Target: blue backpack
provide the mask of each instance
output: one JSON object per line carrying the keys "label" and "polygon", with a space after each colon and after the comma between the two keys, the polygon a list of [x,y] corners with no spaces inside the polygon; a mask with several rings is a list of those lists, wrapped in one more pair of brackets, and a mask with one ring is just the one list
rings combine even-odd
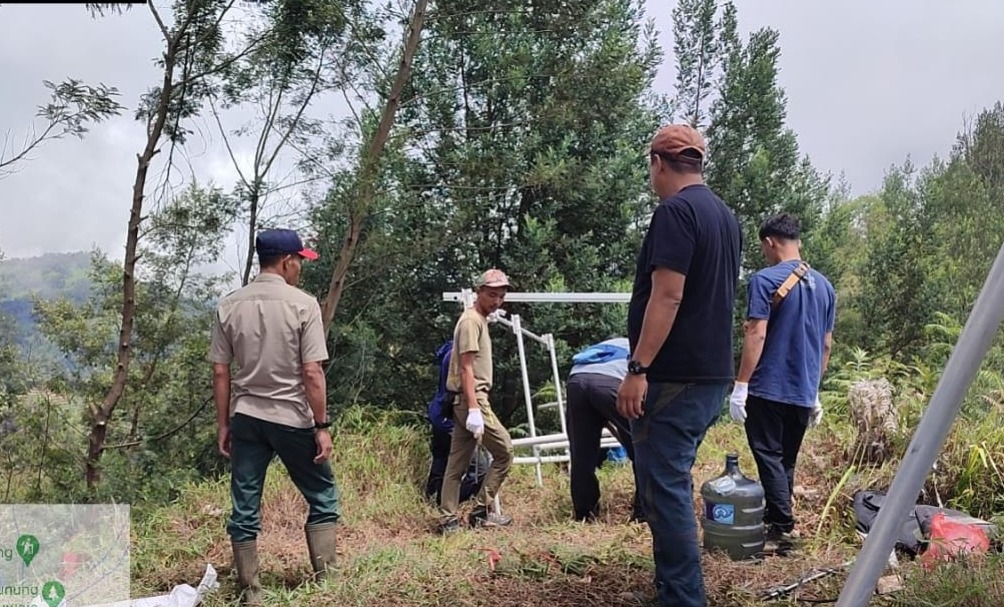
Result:
{"label": "blue backpack", "polygon": [[436,355],[440,370],[438,390],[428,405],[427,416],[435,429],[448,433],[452,432],[453,426],[452,403],[453,393],[448,391],[446,386],[453,343],[452,338],[443,344],[437,351]]}

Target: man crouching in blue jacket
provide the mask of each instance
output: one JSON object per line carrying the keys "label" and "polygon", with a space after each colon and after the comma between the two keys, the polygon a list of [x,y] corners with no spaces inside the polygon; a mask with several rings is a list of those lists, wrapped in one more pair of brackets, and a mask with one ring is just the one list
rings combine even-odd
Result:
{"label": "man crouching in blue jacket", "polygon": [[[629,355],[629,341],[619,336],[588,347],[573,357],[573,366],[566,384],[568,435],[571,458],[570,471],[570,488],[575,520],[592,522],[598,514],[600,491],[596,470],[601,444],[602,431],[606,426],[625,449],[633,467],[634,451],[629,420],[617,412],[617,396],[620,385],[626,374]],[[631,521],[641,522],[645,519],[636,484]]]}

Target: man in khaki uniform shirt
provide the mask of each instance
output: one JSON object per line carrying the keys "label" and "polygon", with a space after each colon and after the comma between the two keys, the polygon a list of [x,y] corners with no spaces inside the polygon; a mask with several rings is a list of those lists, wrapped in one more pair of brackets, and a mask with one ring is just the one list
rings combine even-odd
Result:
{"label": "man in khaki uniform shirt", "polygon": [[457,322],[446,387],[451,392],[457,393],[453,406],[455,424],[452,434],[451,449],[443,481],[440,506],[442,513],[440,531],[445,534],[459,530],[458,510],[461,479],[479,442],[483,444],[493,458],[469,521],[471,526],[495,527],[511,524],[511,519],[489,509],[512,465],[513,449],[509,433],[491,410],[488,397],[493,381],[492,347],[487,317],[502,305],[510,281],[502,271],[493,268],[483,274],[476,285],[477,297],[473,307],[465,310]]}
{"label": "man in khaki uniform shirt", "polygon": [[[261,605],[256,539],[261,527],[260,508],[266,472],[273,457],[277,454],[310,508],[304,530],[311,563],[317,577],[323,577],[335,562],[335,526],[340,517],[339,494],[329,460],[332,446],[326,409],[326,380],[321,364],[328,356],[319,303],[314,297],[297,288],[303,259],[317,260],[317,254],[306,248],[293,230],[264,230],[255,238],[261,273],[248,285],[233,292],[219,302],[212,334],[210,358],[214,364],[214,391],[219,432],[218,441],[219,451],[231,460],[231,492],[233,511],[227,525],[234,553],[234,562],[245,605]],[[232,363],[236,363],[236,372],[231,376]]]}

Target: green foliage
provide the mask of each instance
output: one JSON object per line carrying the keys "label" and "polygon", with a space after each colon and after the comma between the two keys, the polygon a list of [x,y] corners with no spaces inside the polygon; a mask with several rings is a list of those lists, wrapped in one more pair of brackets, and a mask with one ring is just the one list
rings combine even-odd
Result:
{"label": "green foliage", "polygon": [[25,140],[24,146],[19,149],[8,150],[6,143],[0,153],[0,179],[17,172],[21,164],[28,160],[32,152],[48,141],[61,139],[70,136],[82,139],[92,126],[120,114],[124,107],[118,103],[117,98],[119,94],[117,88],[104,85],[93,86],[85,84],[79,79],[69,78],[63,82],[55,83],[47,80],[43,81],[44,86],[52,92],[47,103],[38,107],[36,118],[43,120],[42,128],[35,129]]}
{"label": "green foliage", "polygon": [[800,158],[795,133],[786,127],[786,98],[777,82],[779,51],[777,31],[765,28],[752,33],[745,45],[737,38],[734,29],[721,29],[719,43],[726,55],[722,57],[723,71],[719,95],[712,106],[708,138],[710,160],[707,182],[736,212],[743,226],[744,238],[744,268],[755,271],[766,264],[760,252],[757,234],[761,222],[769,215],[782,211],[792,213],[800,219],[804,233],[810,233],[815,227],[828,193],[828,180],[817,173],[807,158]]}
{"label": "green foliage", "polygon": [[728,53],[724,46],[733,40],[736,23],[736,9],[731,2],[725,4],[719,22],[715,20],[719,4],[714,0],[682,0],[676,3],[672,13],[674,26],[674,51],[677,67],[677,85],[674,105],[679,120],[686,122],[697,128],[705,128],[711,102],[719,87],[723,62]]}
{"label": "green foliage", "polygon": [[[642,20],[640,3],[619,0],[596,2],[557,2],[528,11],[520,3],[493,5],[491,11],[476,3],[463,2],[440,6],[429,20],[384,161],[376,208],[365,223],[363,238],[333,332],[333,375],[347,380],[336,385],[333,399],[340,406],[357,397],[341,385],[366,385],[368,402],[413,409],[422,408],[435,387],[434,351],[450,336],[460,307],[442,302],[440,293],[470,286],[475,276],[490,266],[504,267],[522,291],[547,290],[601,291],[619,289],[631,275],[640,234],[636,229],[650,201],[642,151],[659,122],[649,90],[660,57],[649,25]],[[623,311],[604,306],[561,307],[511,305],[506,308],[521,315],[527,328],[540,334],[553,330],[563,357],[573,348],[623,330]],[[314,226],[322,250],[336,250],[344,237],[346,211],[353,203],[350,173],[340,177],[315,215]],[[497,406],[504,416],[522,407],[514,340],[495,330]],[[330,255],[306,272],[308,290],[323,293],[336,260]],[[540,346],[529,343],[531,385],[538,386],[550,376],[550,364]]]}
{"label": "green foliage", "polygon": [[[815,233],[824,205],[833,196],[828,178],[818,173],[807,157],[801,157],[794,132],[786,126],[786,98],[778,82],[779,32],[770,28],[762,28],[751,33],[745,43],[738,35],[737,12],[733,2],[719,3],[707,0],[688,0],[678,3],[673,13],[675,48],[678,67],[674,109],[679,121],[685,121],[705,129],[709,156],[705,177],[708,184],[736,213],[743,231],[742,278],[767,265],[759,246],[758,231],[760,224],[770,215],[784,210],[799,217],[806,240],[810,241]],[[742,324],[746,310],[746,281],[742,279],[735,306],[735,340],[737,356],[742,343]]]}
{"label": "green foliage", "polygon": [[[371,3],[354,1],[338,2],[323,0],[285,0],[264,5],[253,27],[244,34],[249,51],[227,66],[218,91],[213,92],[213,111],[217,114],[217,104],[224,110],[254,110],[253,118],[229,132],[217,121],[238,176],[234,194],[241,203],[240,219],[250,234],[281,222],[287,228],[288,217],[277,217],[277,201],[290,186],[288,178],[277,174],[278,164],[294,150],[293,158],[307,176],[306,183],[331,172],[329,167],[319,165],[314,158],[324,156],[321,147],[332,144],[342,133],[331,133],[313,109],[331,99],[329,95],[358,87],[366,77],[366,68],[384,34]],[[250,280],[254,255],[253,237],[247,240],[242,285]],[[232,151],[246,145],[254,150],[250,168],[239,161]]]}
{"label": "green foliage", "polygon": [[[940,499],[947,505],[987,519],[993,518],[1004,506],[1004,470],[999,463],[1004,456],[1004,374],[1000,371],[1004,355],[1004,344],[999,339],[982,366],[963,404],[962,409],[939,456],[936,469],[927,481],[927,504]],[[892,385],[894,404],[898,412],[898,427],[893,437],[896,451],[885,472],[893,474],[895,463],[907,449],[913,430],[919,422],[937,385],[947,356],[962,327],[945,314],[938,314],[943,324],[932,324],[925,328],[928,335],[922,355],[914,358],[908,365],[887,354],[873,355],[860,348],[847,348],[834,358],[821,397],[829,415],[841,420],[850,420],[846,396],[853,385],[861,380],[888,379]],[[883,485],[878,488],[885,491],[889,486]]]}
{"label": "green foliage", "polygon": [[72,423],[68,420],[73,417],[74,403],[45,393],[33,392],[14,399],[4,408],[0,428],[0,459],[3,463],[0,475],[0,494],[4,502],[70,502],[73,487],[80,482],[83,462],[82,454],[66,447],[79,439],[79,434],[74,434]]}
{"label": "green foliage", "polygon": [[[217,259],[225,242],[222,235],[232,223],[237,204],[218,190],[192,184],[150,218],[143,259],[146,263],[136,291],[137,320],[131,344],[133,355],[127,391],[108,426],[108,444],[103,466],[110,472],[96,497],[107,498],[144,494],[160,500],[170,496],[179,483],[213,471],[213,464],[206,454],[214,452],[213,408],[210,404],[211,369],[206,360],[213,302],[220,294],[224,276],[199,273],[203,264]],[[97,254],[92,261],[90,297],[80,305],[65,297],[36,301],[36,311],[43,334],[69,359],[69,370],[47,382],[49,390],[75,404],[62,418],[76,432],[59,446],[67,457],[82,458],[86,444],[81,439],[92,420],[91,405],[104,397],[114,365],[121,299],[121,266]],[[76,496],[81,477],[58,478],[58,487]]]}
{"label": "green foliage", "polygon": [[18,342],[20,330],[13,318],[0,310],[0,411],[11,404],[13,398],[27,390],[25,379],[27,374]]}
{"label": "green foliage", "polygon": [[940,606],[965,607],[983,607],[999,604],[1004,596],[1004,578],[999,574],[1004,566],[1004,558],[998,552],[985,555],[963,556],[950,562],[942,563],[931,571],[915,568],[909,569],[904,577],[905,590],[887,597],[878,604],[893,607],[931,607]]}
{"label": "green foliage", "polygon": [[0,284],[3,301],[21,300],[36,296],[47,298],[65,295],[76,301],[82,301],[90,291],[88,272],[90,265],[90,255],[86,253],[49,253],[36,257],[21,259],[7,259],[0,261]]}

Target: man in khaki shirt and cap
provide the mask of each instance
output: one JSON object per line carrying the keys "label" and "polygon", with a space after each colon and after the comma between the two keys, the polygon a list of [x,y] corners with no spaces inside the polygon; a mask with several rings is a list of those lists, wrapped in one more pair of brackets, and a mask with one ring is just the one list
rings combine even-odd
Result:
{"label": "man in khaki shirt and cap", "polygon": [[462,313],[455,327],[454,340],[446,386],[447,390],[457,394],[453,401],[454,428],[452,434],[450,453],[442,485],[440,506],[442,514],[440,531],[445,534],[459,530],[458,508],[461,480],[479,443],[485,447],[492,457],[492,462],[476,500],[476,505],[469,518],[470,525],[476,527],[496,527],[510,524],[512,519],[489,509],[509,471],[513,460],[513,449],[509,433],[491,410],[488,397],[493,381],[492,347],[487,317],[500,308],[510,284],[508,278],[501,270],[491,269],[482,274],[476,285],[477,296],[473,306]]}
{"label": "man in khaki shirt and cap", "polygon": [[[231,492],[233,511],[226,528],[231,538],[236,572],[245,605],[261,605],[261,590],[256,540],[261,527],[260,506],[266,473],[273,456],[278,455],[293,482],[309,504],[309,512],[304,529],[312,567],[317,577],[324,577],[335,564],[335,527],[340,518],[339,494],[329,460],[333,448],[326,408],[326,381],[321,363],[329,357],[318,301],[298,288],[302,259],[315,260],[318,254],[304,247],[295,231],[278,229],[261,231],[255,240],[261,273],[248,285],[227,295],[219,302],[213,328],[210,357],[214,365],[214,392],[219,430],[218,443],[220,452],[231,460]],[[236,372],[231,376],[232,363],[236,363]]]}

